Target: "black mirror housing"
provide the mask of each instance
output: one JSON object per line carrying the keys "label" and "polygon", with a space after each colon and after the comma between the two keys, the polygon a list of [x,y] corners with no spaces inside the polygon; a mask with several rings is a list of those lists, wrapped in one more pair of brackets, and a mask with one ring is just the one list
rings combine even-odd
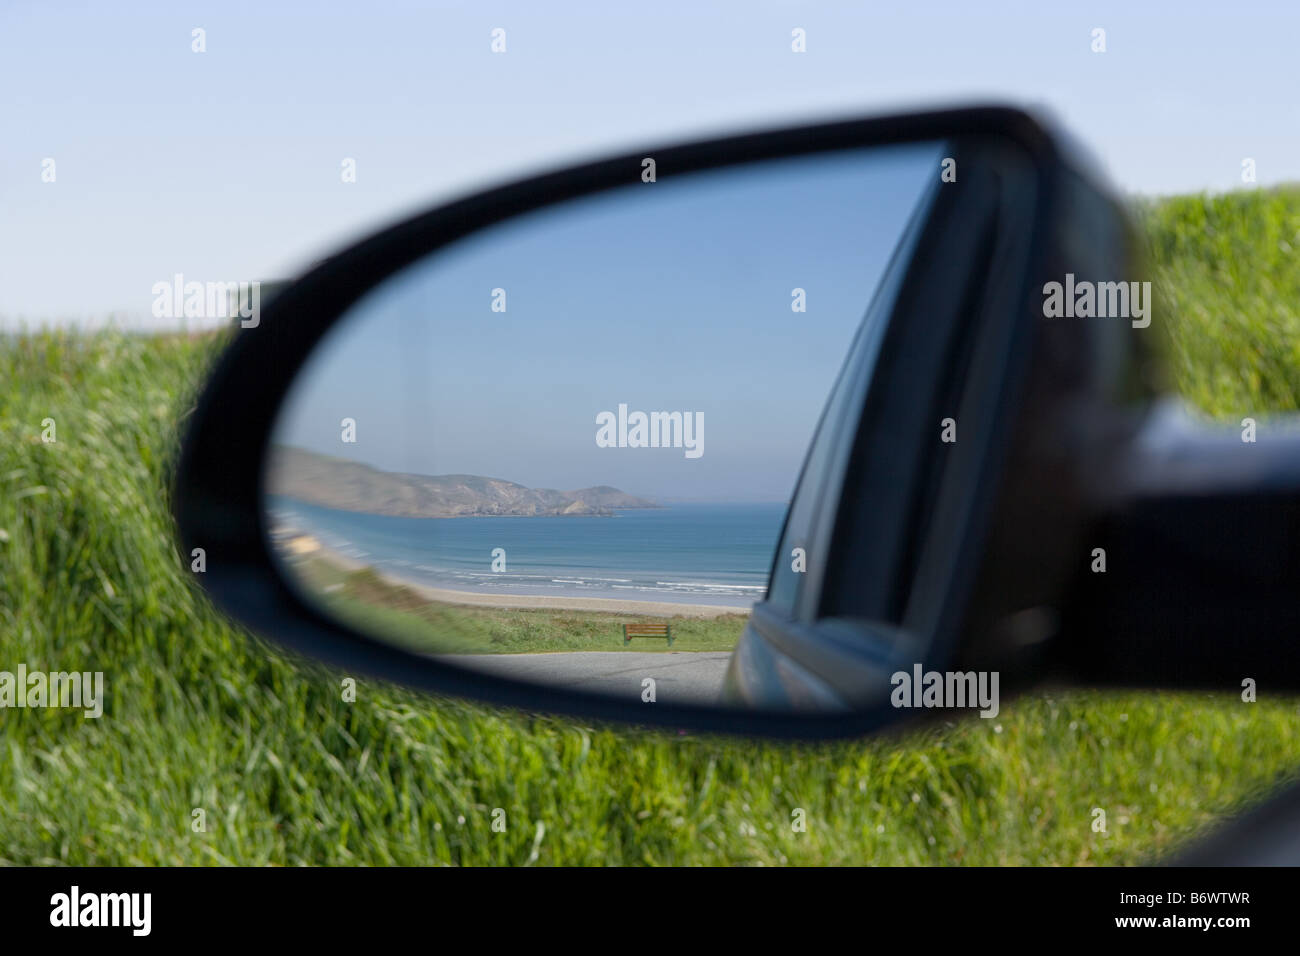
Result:
{"label": "black mirror housing", "polygon": [[[735,697],[759,702],[787,691],[764,680],[755,661],[788,651],[796,634],[829,626],[841,633],[863,619],[929,637],[922,667],[1004,671],[1003,688],[1025,687],[1043,673],[1094,507],[1096,482],[1141,421],[1160,376],[1143,338],[1120,319],[1044,319],[1044,286],[1068,275],[1092,283],[1136,279],[1133,244],[1123,211],[1101,186],[1071,165],[1057,138],[1025,113],[1004,108],[978,108],[858,120],[745,135],[634,153],[513,183],[416,216],[329,258],[276,296],[255,327],[239,329],[199,401],[182,447],[174,501],[183,555],[200,546],[208,555],[204,586],[223,610],[290,649],[383,680],[514,708],[701,731],[807,738],[858,736],[918,715],[843,693],[845,706],[829,714],[730,710],[693,706],[649,707],[578,693],[561,693],[467,670],[386,645],[329,617],[286,584],[270,557],[260,495],[272,428],[295,374],[337,319],[374,286],[426,255],[511,217],[638,180],[644,156],[655,156],[660,178],[764,160],[862,147],[938,140],[951,144],[958,177],[940,187],[909,258],[897,263],[899,289],[880,349],[882,373],[866,383],[851,416],[829,424],[842,461],[823,535],[827,556],[793,608],[763,610],[735,655],[730,682]],[[821,663],[803,660],[803,666],[824,672],[828,688],[865,673],[886,693],[892,660],[885,645],[823,642]],[[874,508],[888,489],[902,489],[897,509]],[[957,442],[939,440],[945,418],[957,423]]]}

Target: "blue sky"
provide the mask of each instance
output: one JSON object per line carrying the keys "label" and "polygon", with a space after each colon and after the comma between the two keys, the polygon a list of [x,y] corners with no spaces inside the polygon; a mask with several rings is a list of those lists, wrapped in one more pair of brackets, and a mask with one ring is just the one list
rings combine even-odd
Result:
{"label": "blue sky", "polygon": [[[392,470],[430,474],[469,473],[564,490],[604,484],[653,497],[705,500],[786,500],[824,401],[887,263],[915,210],[937,187],[943,150],[936,143],[764,163],[628,186],[502,224],[394,276],[343,317],[303,372],[277,427],[276,440]],[[597,416],[624,403],[630,412],[685,412],[705,424],[697,458],[684,448],[597,447]],[[342,419],[356,421],[356,443],[342,441]],[[492,289],[504,289],[506,311],[492,312]],[[794,289],[804,290],[806,311],[792,311]]]}
{"label": "blue sky", "polygon": [[[1294,39],[1300,35],[1300,5],[1291,2],[1061,3],[669,2],[655,4],[439,2],[45,2],[5,0],[0,11],[0,322],[101,320],[108,312],[147,326],[153,284],[179,273],[205,281],[282,277],[398,216],[474,187],[599,153],[746,127],[984,99],[1045,106],[1095,150],[1120,188],[1142,194],[1241,188],[1241,160],[1255,158],[1260,184],[1300,178],[1300,104],[1296,99]],[[342,184],[339,165],[347,156],[357,161],[357,183]],[[490,32],[506,29],[507,53],[490,53]],[[789,51],[794,27],[807,30],[807,53]],[[1107,52],[1091,53],[1091,31],[1106,29]],[[191,30],[205,29],[207,53],[191,52]],[[55,159],[56,182],[41,182],[42,161]]]}

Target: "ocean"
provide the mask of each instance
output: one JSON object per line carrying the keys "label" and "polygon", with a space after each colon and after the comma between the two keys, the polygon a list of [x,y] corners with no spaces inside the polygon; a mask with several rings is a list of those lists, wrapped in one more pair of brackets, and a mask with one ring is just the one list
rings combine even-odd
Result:
{"label": "ocean", "polygon": [[[487,594],[546,595],[705,604],[747,608],[764,597],[768,575],[786,510],[785,504],[676,504],[662,508],[622,511],[611,517],[526,517],[402,518],[328,509],[280,496],[270,496],[267,502],[273,525],[285,525],[316,537],[325,545],[392,576],[436,587]],[[493,550],[505,550],[505,571],[492,571]]]}

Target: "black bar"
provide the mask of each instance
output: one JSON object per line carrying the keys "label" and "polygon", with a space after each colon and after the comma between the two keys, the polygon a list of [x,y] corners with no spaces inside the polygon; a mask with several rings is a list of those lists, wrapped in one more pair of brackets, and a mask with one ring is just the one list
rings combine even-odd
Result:
{"label": "black bar", "polygon": [[[85,943],[198,942],[206,949],[225,943],[324,943],[333,953],[346,941],[420,940],[423,948],[445,945],[499,946],[512,934],[543,947],[678,948],[712,937],[761,939],[776,930],[806,939],[898,939],[900,931],[928,944],[950,939],[984,947],[1012,941],[1043,942],[1099,938],[1181,942],[1196,936],[1231,945],[1260,933],[1270,939],[1291,931],[1294,921],[1294,871],[1280,868],[913,869],[781,870],[624,869],[615,874],[592,869],[542,873],[527,869],[222,869],[0,868],[0,901],[6,945],[42,935]],[[51,921],[68,920],[75,885],[79,917],[119,909],[117,927],[54,926]],[[115,897],[101,910],[104,894],[148,894],[148,936],[142,935],[145,898]],[[1208,929],[1176,921],[1211,920]],[[1221,920],[1244,920],[1245,925],[1221,925]]]}

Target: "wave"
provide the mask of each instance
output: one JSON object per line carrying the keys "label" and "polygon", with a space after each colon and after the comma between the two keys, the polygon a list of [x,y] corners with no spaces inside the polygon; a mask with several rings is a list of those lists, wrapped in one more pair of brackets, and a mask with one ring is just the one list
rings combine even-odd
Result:
{"label": "wave", "polygon": [[[540,561],[538,551],[508,546],[510,567],[504,572],[489,570],[486,557],[477,568],[463,565],[489,553],[496,538],[447,538],[432,546],[425,535],[391,538],[391,526],[371,528],[356,514],[334,515],[323,509],[272,508],[268,508],[274,541],[298,534],[310,534],[328,549],[414,583],[454,590],[509,595],[606,596],[626,599],[632,593],[643,600],[677,602],[688,596],[691,602],[746,608],[764,596],[770,560],[768,548],[720,546],[710,528],[679,521],[670,548],[668,536],[646,538],[663,526],[645,527],[621,540],[578,536],[547,536]],[[491,519],[475,519],[461,528],[476,533]],[[769,522],[756,520],[748,530],[759,536]],[[664,509],[641,521],[662,521],[672,509]],[[597,532],[607,533],[608,524],[592,525]],[[651,539],[657,547],[648,552],[644,544]],[[521,552],[534,559],[531,564],[521,560]],[[666,565],[682,564],[665,575]]]}

